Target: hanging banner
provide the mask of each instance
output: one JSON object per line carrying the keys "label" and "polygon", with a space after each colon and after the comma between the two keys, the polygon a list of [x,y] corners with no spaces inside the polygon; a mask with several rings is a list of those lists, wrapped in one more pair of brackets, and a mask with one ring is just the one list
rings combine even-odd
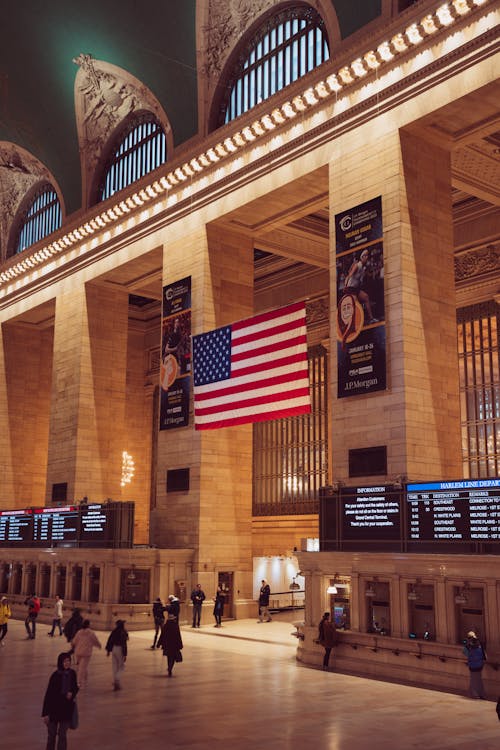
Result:
{"label": "hanging banner", "polygon": [[386,352],[384,290],[384,269],[381,196],[335,216],[337,289],[337,322],[336,326],[338,363],[338,398],[368,393],[386,389]]}
{"label": "hanging banner", "polygon": [[162,339],[160,373],[160,431],[188,425],[189,421],[189,404],[191,377],[191,276],[163,287],[162,310]]}

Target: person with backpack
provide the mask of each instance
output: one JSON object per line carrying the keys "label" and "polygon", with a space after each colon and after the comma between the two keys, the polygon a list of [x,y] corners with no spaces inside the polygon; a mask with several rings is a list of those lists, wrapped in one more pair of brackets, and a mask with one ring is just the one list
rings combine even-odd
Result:
{"label": "person with backpack", "polygon": [[485,693],[481,675],[486,659],[486,655],[483,647],[474,631],[469,631],[465,641],[463,651],[467,658],[467,664],[469,669],[470,675],[469,693],[470,697],[484,699]]}
{"label": "person with backpack", "polygon": [[38,614],[40,610],[41,604],[40,600],[34,592],[31,597],[28,597],[25,601],[25,603],[28,607],[28,613],[25,622],[25,626],[27,633],[27,639],[35,639],[36,635],[36,622]]}

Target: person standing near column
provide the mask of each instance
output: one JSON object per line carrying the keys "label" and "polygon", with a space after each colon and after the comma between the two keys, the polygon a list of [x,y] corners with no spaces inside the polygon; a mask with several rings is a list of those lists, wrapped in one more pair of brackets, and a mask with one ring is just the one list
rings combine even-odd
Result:
{"label": "person standing near column", "polygon": [[[270,622],[272,619],[269,612],[269,607],[270,587],[266,580],[267,579],[262,579],[262,583],[259,594],[259,601],[258,599],[259,607],[259,623],[266,622]],[[263,619],[265,616],[265,620]]]}
{"label": "person standing near column", "polygon": [[329,612],[325,612],[319,625],[318,630],[318,641],[325,651],[323,662],[323,670],[328,670],[331,651],[337,644],[337,632],[334,623],[331,621]]}
{"label": "person standing near column", "polygon": [[124,669],[127,656],[127,648],[128,634],[125,628],[125,621],[121,620],[117,620],[114,630],[110,634],[106,646],[107,656],[112,655],[113,685],[113,689],[117,691],[121,689],[121,676]]}
{"label": "person standing near column", "polygon": [[202,604],[206,597],[203,591],[200,583],[198,583],[191,593],[191,598],[193,605],[193,613],[192,628],[200,627]]}
{"label": "person standing near column", "polygon": [[0,602],[0,645],[4,648],[5,644],[4,640],[7,634],[8,628],[8,621],[11,616],[11,610],[7,598],[3,596]]}
{"label": "person standing near column", "polygon": [[474,631],[469,631],[464,646],[463,651],[467,658],[467,664],[469,669],[470,675],[469,693],[470,697],[484,699],[485,695],[484,686],[482,680],[482,670],[486,661],[486,655],[482,645]]}
{"label": "person standing near column", "polygon": [[77,672],[78,688],[86,688],[88,672],[88,666],[92,653],[92,648],[97,648],[101,649],[101,644],[94,631],[90,629],[90,623],[87,618],[83,623],[82,628],[78,630],[72,642],[73,650],[77,663]]}
{"label": "person standing near column", "polygon": [[48,633],[49,637],[53,637],[56,626],[59,628],[59,636],[63,635],[62,621],[63,611],[63,601],[58,594],[56,596],[56,600],[54,606],[54,617],[52,623],[52,629]]}

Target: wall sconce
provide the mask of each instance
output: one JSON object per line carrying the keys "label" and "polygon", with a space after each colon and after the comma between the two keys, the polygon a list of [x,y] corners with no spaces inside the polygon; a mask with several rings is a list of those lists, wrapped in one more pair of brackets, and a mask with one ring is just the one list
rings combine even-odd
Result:
{"label": "wall sconce", "polygon": [[418,587],[421,582],[421,580],[417,578],[415,584],[410,584],[407,598],[408,598],[409,601],[415,601],[419,599],[420,598],[420,594],[418,590]]}
{"label": "wall sconce", "polygon": [[368,598],[373,598],[376,596],[375,583],[379,580],[375,577],[373,582],[369,582],[365,590],[365,596]]}
{"label": "wall sconce", "polygon": [[335,586],[337,579],[338,581],[338,575],[339,574],[335,573],[333,581],[330,582],[330,584],[327,589],[327,594],[332,595],[338,594],[338,590],[336,584]]}
{"label": "wall sconce", "polygon": [[464,582],[464,584],[461,588],[459,592],[455,597],[455,603],[461,605],[466,604],[468,600],[469,596],[469,582]]}

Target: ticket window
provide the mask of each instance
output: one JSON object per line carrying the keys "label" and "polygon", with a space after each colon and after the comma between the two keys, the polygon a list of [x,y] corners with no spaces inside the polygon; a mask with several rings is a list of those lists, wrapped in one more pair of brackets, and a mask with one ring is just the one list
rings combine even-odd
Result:
{"label": "ticket window", "polygon": [[435,640],[434,585],[422,584],[418,583],[416,584],[409,584],[407,589],[408,607],[409,637],[413,639],[431,640]]}
{"label": "ticket window", "polygon": [[218,585],[223,591],[225,596],[224,603],[224,617],[233,617],[233,573],[220,571],[218,574]]}
{"label": "ticket window", "polygon": [[0,567],[0,592],[4,593],[8,593],[8,585],[10,574],[10,565],[7,563],[2,563]]}
{"label": "ticket window", "polygon": [[137,603],[144,604],[149,603],[150,599],[150,570],[142,570],[132,567],[131,569],[121,569],[120,586],[120,598],[119,600],[121,604],[133,604]]}
{"label": "ticket window", "polygon": [[469,631],[474,631],[484,645],[485,639],[484,593],[483,588],[471,588],[466,584],[461,587],[454,587],[455,614],[456,622],[456,642],[462,644]]}
{"label": "ticket window", "polygon": [[390,635],[390,624],[391,620],[390,613],[390,590],[389,583],[374,580],[367,582],[365,593],[367,604],[367,632],[383,635]]}
{"label": "ticket window", "polygon": [[351,584],[350,577],[342,577],[341,580],[337,577],[330,581],[330,587],[337,588],[337,593],[330,593],[330,609],[331,617],[337,629],[341,629],[345,630],[350,629],[351,597]]}
{"label": "ticket window", "polygon": [[100,585],[100,568],[97,566],[91,566],[89,569],[89,588],[88,601],[94,603],[99,601]]}
{"label": "ticket window", "polygon": [[71,589],[70,598],[75,601],[80,601],[82,597],[82,587],[83,573],[81,565],[76,565],[73,567],[72,574]]}
{"label": "ticket window", "polygon": [[12,576],[13,576],[11,593],[17,595],[21,594],[22,588],[22,580],[23,568],[22,564],[18,563],[19,564],[14,564],[13,569]]}
{"label": "ticket window", "polygon": [[56,570],[56,581],[55,592],[61,599],[65,598],[66,589],[66,585],[67,569],[65,565],[59,565]]}
{"label": "ticket window", "polygon": [[40,587],[39,595],[42,597],[49,597],[50,595],[51,569],[50,565],[42,564],[40,570]]}
{"label": "ticket window", "polygon": [[38,592],[36,592],[36,580],[37,568],[35,564],[31,563],[27,565],[26,572],[26,587],[25,592],[28,596]]}

